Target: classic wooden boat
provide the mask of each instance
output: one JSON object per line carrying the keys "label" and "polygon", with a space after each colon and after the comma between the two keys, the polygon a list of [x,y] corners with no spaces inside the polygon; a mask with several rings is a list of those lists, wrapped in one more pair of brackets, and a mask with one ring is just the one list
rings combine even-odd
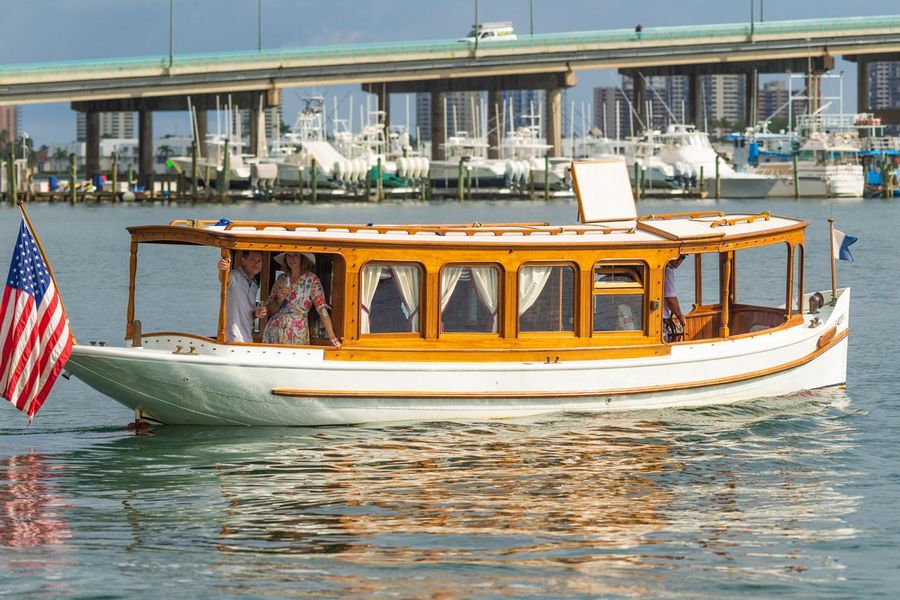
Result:
{"label": "classic wooden boat", "polygon": [[[327,225],[310,223],[174,221],[167,225],[132,227],[130,292],[126,328],[127,347],[75,346],[67,370],[107,396],[135,410],[139,419],[175,424],[266,425],[320,425],[394,421],[509,418],[561,411],[609,411],[718,404],[839,385],[845,382],[849,323],[849,289],[834,290],[833,300],[811,314],[803,287],[805,221],[762,213],[727,216],[715,211],[637,217],[623,163],[573,163],[573,177],[579,199],[579,223],[560,227],[541,223],[441,225]],[[344,345],[338,350],[314,334],[322,328],[313,317],[311,344],[302,347],[226,342],[226,273],[222,281],[217,335],[142,331],[134,300],[139,249],[147,244],[178,244],[218,248],[223,257],[258,249],[265,257],[259,285],[265,298],[276,276],[275,254],[286,251],[315,253],[317,271],[333,309],[331,320]],[[683,255],[688,257],[677,276],[695,292],[680,294],[686,322],[684,339],[666,341],[662,330],[665,265]],[[752,301],[762,282],[777,292],[774,301],[764,304]],[[751,274],[747,257],[762,256],[766,283]]]}

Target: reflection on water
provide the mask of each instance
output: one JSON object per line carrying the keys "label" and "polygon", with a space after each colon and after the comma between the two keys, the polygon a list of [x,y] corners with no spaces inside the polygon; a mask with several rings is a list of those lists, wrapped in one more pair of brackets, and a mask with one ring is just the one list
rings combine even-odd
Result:
{"label": "reflection on water", "polygon": [[[836,469],[834,459],[855,444],[845,395],[813,395],[725,407],[609,416],[567,415],[550,420],[469,424],[421,424],[374,428],[281,429],[159,428],[146,437],[128,437],[73,452],[57,479],[61,495],[89,501],[93,509],[71,521],[73,530],[91,530],[90,540],[130,571],[152,573],[161,586],[172,585],[189,570],[188,590],[257,595],[274,590],[301,590],[304,594],[398,595],[402,597],[552,596],[713,593],[721,589],[761,591],[839,582],[843,566],[827,547],[855,535],[844,519],[857,508],[857,498],[841,490],[852,474]],[[43,510],[65,531],[56,509]]]}
{"label": "reflection on water", "polygon": [[[47,455],[31,451],[0,459],[0,563],[3,567],[0,572],[11,577],[38,578],[53,578],[62,568],[71,563],[71,547],[67,543],[73,536],[64,514],[71,506],[63,501],[57,488],[56,481],[62,474],[62,469],[52,465]],[[66,588],[65,584],[54,584],[51,580],[45,589],[54,593],[63,593]],[[11,592],[8,586],[4,586],[4,592]]]}

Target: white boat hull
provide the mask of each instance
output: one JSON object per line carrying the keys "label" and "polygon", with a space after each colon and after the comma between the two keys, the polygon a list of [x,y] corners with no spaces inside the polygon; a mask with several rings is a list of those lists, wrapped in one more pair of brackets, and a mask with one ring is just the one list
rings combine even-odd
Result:
{"label": "white boat hull", "polygon": [[[736,173],[726,177],[720,177],[719,184],[721,197],[732,199],[760,199],[768,197],[778,183],[778,178],[758,175]],[[706,180],[705,185],[707,190],[715,191],[715,176]]]}
{"label": "white boat hull", "polygon": [[[459,420],[512,418],[564,411],[617,411],[721,404],[838,385],[845,382],[849,317],[849,290],[841,290],[836,307],[823,309],[818,327],[804,325],[731,340],[673,345],[670,356],[586,361],[443,363],[421,362],[367,362],[324,360],[323,349],[304,347],[227,346],[175,335],[146,337],[142,348],[76,347],[66,369],[99,391],[153,420],[171,424],[306,426],[420,420]],[[196,354],[173,353],[174,346],[195,347]]]}

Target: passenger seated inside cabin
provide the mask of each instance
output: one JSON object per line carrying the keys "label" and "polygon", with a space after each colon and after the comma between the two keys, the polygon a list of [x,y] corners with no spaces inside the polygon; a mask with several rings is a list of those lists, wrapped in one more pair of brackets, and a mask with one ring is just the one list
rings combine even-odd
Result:
{"label": "passenger seated inside cabin", "polygon": [[316,262],[315,254],[309,253],[287,252],[273,257],[283,272],[276,279],[271,291],[266,308],[270,317],[263,333],[262,343],[270,344],[309,345],[309,330],[308,313],[314,305],[330,342],[336,348],[341,348],[341,342],[335,333],[330,317],[322,283],[312,269]]}
{"label": "passenger seated inside cabin", "polygon": [[[256,277],[260,273],[263,262],[262,252],[257,251],[244,251],[239,258],[240,266],[232,271],[228,280],[226,296],[226,341],[253,343],[253,325],[254,317],[263,319],[266,315],[266,308],[257,306],[257,299],[259,291],[259,285]],[[218,262],[218,270],[227,271],[231,266],[231,258],[221,258]]]}

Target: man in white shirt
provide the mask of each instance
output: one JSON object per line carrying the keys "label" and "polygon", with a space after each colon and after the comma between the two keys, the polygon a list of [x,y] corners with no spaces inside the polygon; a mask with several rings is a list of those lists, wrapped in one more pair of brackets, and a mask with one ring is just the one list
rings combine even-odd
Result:
{"label": "man in white shirt", "polygon": [[[266,316],[266,310],[264,306],[257,307],[257,299],[260,287],[254,278],[261,271],[263,258],[260,251],[246,251],[242,253],[239,267],[231,271],[227,285],[226,300],[226,341],[253,343],[253,323],[254,317],[262,318]],[[219,270],[224,271],[230,269],[231,263],[229,258],[221,258],[218,263]]]}
{"label": "man in white shirt", "polygon": [[[675,277],[675,271],[681,264],[685,258],[685,255],[680,255],[677,259],[670,261],[665,268],[664,279],[664,291],[663,312],[664,330],[667,342],[682,341],[685,323],[685,320],[677,297]],[[671,324],[676,324],[680,326],[680,334],[677,333],[678,327],[672,330]]]}

